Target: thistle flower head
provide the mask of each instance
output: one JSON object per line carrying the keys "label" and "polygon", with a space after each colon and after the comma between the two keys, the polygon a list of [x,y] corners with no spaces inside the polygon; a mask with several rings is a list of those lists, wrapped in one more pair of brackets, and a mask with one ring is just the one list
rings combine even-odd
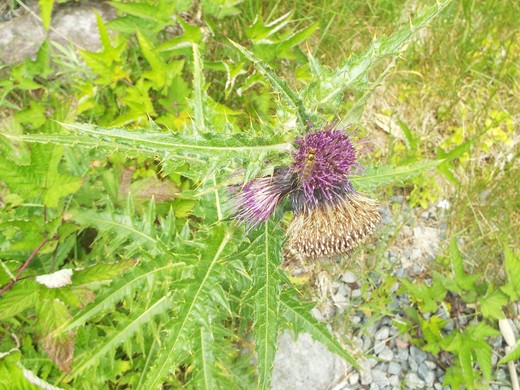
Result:
{"label": "thistle flower head", "polygon": [[316,206],[321,200],[332,201],[346,191],[353,192],[348,176],[357,163],[356,149],[348,134],[335,129],[334,125],[329,125],[324,129],[296,139],[297,146],[293,154],[294,161],[290,167],[291,171],[297,175],[299,186],[303,192],[304,200],[312,205]]}
{"label": "thistle flower head", "polygon": [[252,226],[265,221],[270,217],[284,197],[291,191],[294,181],[291,177],[289,170],[287,167],[277,169],[272,176],[257,178],[244,185],[241,190],[237,192],[235,204],[235,209],[236,213],[235,218]]}
{"label": "thistle flower head", "polygon": [[373,232],[380,219],[377,202],[357,194],[351,186],[349,175],[358,167],[356,154],[357,150],[349,135],[332,124],[320,130],[295,139],[296,147],[293,153],[293,163],[288,167],[277,168],[272,176],[253,179],[238,192],[235,218],[252,226],[268,219],[285,196],[290,195],[295,216],[288,229],[288,246],[297,252],[307,256],[316,257],[338,253],[346,253],[363,241]]}

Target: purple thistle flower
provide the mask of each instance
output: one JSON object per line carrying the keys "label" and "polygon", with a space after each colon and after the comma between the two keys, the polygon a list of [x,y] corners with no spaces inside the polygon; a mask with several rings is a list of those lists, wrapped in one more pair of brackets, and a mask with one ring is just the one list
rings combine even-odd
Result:
{"label": "purple thistle flower", "polygon": [[286,195],[293,189],[294,181],[287,167],[276,169],[272,176],[259,178],[254,179],[245,185],[237,192],[236,199],[236,203],[234,208],[236,212],[235,218],[242,222],[244,222],[253,227],[269,218]]}
{"label": "purple thistle flower", "polygon": [[332,255],[336,253],[347,253],[373,233],[380,218],[377,202],[356,193],[349,180],[349,175],[358,170],[357,154],[358,150],[348,134],[341,130],[336,129],[334,124],[329,124],[322,129],[308,134],[295,140],[296,146],[292,154],[294,162],[288,167],[277,168],[272,176],[255,179],[245,185],[236,195],[236,219],[253,227],[269,218],[286,195],[291,197],[294,217],[289,226],[287,249],[308,256],[315,257]]}
{"label": "purple thistle flower", "polygon": [[297,147],[293,153],[294,161],[289,169],[298,176],[298,186],[303,192],[303,203],[316,207],[321,200],[332,202],[339,196],[345,192],[353,192],[348,176],[357,165],[356,149],[348,134],[336,129],[333,123],[321,130],[296,139]]}

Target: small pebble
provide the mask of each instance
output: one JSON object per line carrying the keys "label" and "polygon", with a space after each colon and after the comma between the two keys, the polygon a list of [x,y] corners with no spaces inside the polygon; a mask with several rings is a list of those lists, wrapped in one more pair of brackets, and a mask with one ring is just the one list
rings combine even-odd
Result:
{"label": "small pebble", "polygon": [[418,363],[416,364],[421,364],[427,358],[427,354],[425,352],[414,346],[411,346],[410,349],[410,354],[413,359]]}
{"label": "small pebble", "polygon": [[389,337],[390,329],[386,326],[384,326],[377,330],[374,336],[375,340],[385,340]]}
{"label": "small pebble", "polygon": [[360,374],[360,381],[362,385],[367,385],[371,384],[373,380],[372,375],[371,365],[368,359],[364,359],[359,362],[359,363],[361,367]]}
{"label": "small pebble", "polygon": [[435,379],[435,375],[433,371],[424,363],[419,366],[419,367],[417,372],[419,377],[425,382],[428,387],[431,387],[433,384]]}
{"label": "small pebble", "polygon": [[409,350],[406,348],[399,348],[397,351],[398,360],[402,361],[404,362],[408,360],[409,354]]}
{"label": "small pebble", "polygon": [[409,373],[405,376],[404,383],[406,384],[407,388],[416,389],[423,389],[425,386],[425,382],[419,378],[416,373],[411,372],[413,373]]}
{"label": "small pebble", "polygon": [[355,283],[356,281],[356,275],[351,271],[347,271],[342,275],[341,280],[345,283]]}
{"label": "small pebble", "polygon": [[402,370],[402,366],[398,363],[393,361],[389,363],[388,370],[389,373],[394,375],[398,375],[400,374]]}
{"label": "small pebble", "polygon": [[389,378],[390,385],[392,389],[400,388],[400,380],[398,376],[396,375],[391,375]]}
{"label": "small pebble", "polygon": [[380,369],[375,369],[373,370],[372,371],[372,375],[374,383],[378,385],[380,387],[384,387],[389,385],[390,384],[388,379],[387,376],[386,372]]}
{"label": "small pebble", "polygon": [[377,356],[378,355],[386,348],[386,342],[384,341],[378,341],[380,342],[376,342],[374,346],[374,352]]}
{"label": "small pebble", "polygon": [[388,361],[392,360],[394,357],[394,353],[389,347],[385,346],[385,347],[378,355],[379,358],[383,360]]}
{"label": "small pebble", "polygon": [[349,384],[353,386],[354,385],[358,384],[359,380],[360,380],[360,376],[359,372],[356,371],[349,376],[348,380]]}

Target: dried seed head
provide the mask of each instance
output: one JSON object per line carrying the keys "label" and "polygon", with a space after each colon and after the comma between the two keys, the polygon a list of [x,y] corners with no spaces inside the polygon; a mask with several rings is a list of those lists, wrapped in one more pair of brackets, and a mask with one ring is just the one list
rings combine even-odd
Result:
{"label": "dried seed head", "polygon": [[377,202],[355,193],[348,193],[332,202],[325,202],[314,208],[303,208],[300,212],[296,213],[288,229],[288,246],[303,255],[311,257],[329,256],[335,254],[346,254],[372,234],[380,220]]}

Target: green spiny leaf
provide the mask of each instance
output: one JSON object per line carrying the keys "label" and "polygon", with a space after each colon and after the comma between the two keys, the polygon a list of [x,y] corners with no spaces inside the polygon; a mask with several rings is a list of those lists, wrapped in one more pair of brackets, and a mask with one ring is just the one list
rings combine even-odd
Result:
{"label": "green spiny leaf", "polygon": [[66,129],[76,132],[73,136],[65,135],[34,135],[18,136],[6,135],[8,138],[40,143],[54,143],[66,145],[79,145],[87,147],[100,147],[104,149],[140,152],[146,155],[181,159],[183,161],[191,158],[194,162],[200,158],[219,158],[224,159],[263,154],[269,152],[289,151],[290,145],[279,141],[259,138],[253,138],[239,134],[232,136],[209,133],[203,134],[200,139],[171,133],[162,133],[151,131],[132,131],[119,128],[104,128],[86,124],[62,124]]}
{"label": "green spiny leaf", "polygon": [[146,374],[146,379],[141,388],[146,389],[155,389],[160,387],[164,378],[168,375],[169,372],[179,364],[181,355],[186,345],[186,338],[191,337],[195,329],[199,328],[199,322],[205,319],[200,317],[201,314],[198,309],[201,300],[206,300],[207,290],[211,290],[210,286],[217,263],[220,262],[231,236],[229,231],[224,231],[220,226],[212,230],[212,236],[206,240],[207,250],[203,251],[201,259],[196,274],[195,280],[188,288],[185,293],[185,300],[178,314],[167,324],[169,331],[167,336],[163,343],[163,347],[159,350],[154,363]]}
{"label": "green spiny leaf", "polygon": [[350,180],[355,187],[362,190],[372,189],[378,186],[394,182],[402,183],[427,170],[435,167],[442,162],[438,160],[432,161],[423,161],[415,164],[404,166],[399,166],[395,167],[391,166],[367,167],[363,176],[351,176]]}
{"label": "green spiny leaf", "polygon": [[254,302],[254,326],[256,350],[258,358],[259,387],[263,389],[269,389],[277,342],[278,338],[279,320],[280,286],[281,279],[278,268],[281,260],[281,254],[282,234],[279,225],[276,221],[269,221],[264,224],[262,233],[257,236],[249,248],[253,262]]}
{"label": "green spiny leaf", "polygon": [[150,269],[150,267],[143,266],[135,268],[133,272],[131,272],[115,282],[107,291],[97,297],[95,301],[89,305],[83,310],[79,312],[72,318],[55,331],[61,333],[66,332],[85,324],[89,319],[110,309],[113,305],[132,292],[140,285],[145,282],[151,277],[162,272],[170,272],[174,269],[183,267],[185,263],[179,262],[177,263],[171,263],[158,267]]}
{"label": "green spiny leaf", "polygon": [[86,268],[75,270],[72,279],[73,286],[77,286],[111,279],[137,264],[134,259],[129,259],[125,260],[113,263],[101,263]]}
{"label": "green spiny leaf", "polygon": [[76,376],[80,375],[87,369],[99,363],[111,350],[115,350],[123,341],[127,340],[131,337],[143,327],[143,325],[153,320],[156,315],[166,312],[171,306],[171,294],[161,297],[141,311],[136,312],[126,321],[118,325],[116,329],[111,331],[107,336],[103,338],[103,343],[97,344],[84,358],[74,365],[72,376]]}

